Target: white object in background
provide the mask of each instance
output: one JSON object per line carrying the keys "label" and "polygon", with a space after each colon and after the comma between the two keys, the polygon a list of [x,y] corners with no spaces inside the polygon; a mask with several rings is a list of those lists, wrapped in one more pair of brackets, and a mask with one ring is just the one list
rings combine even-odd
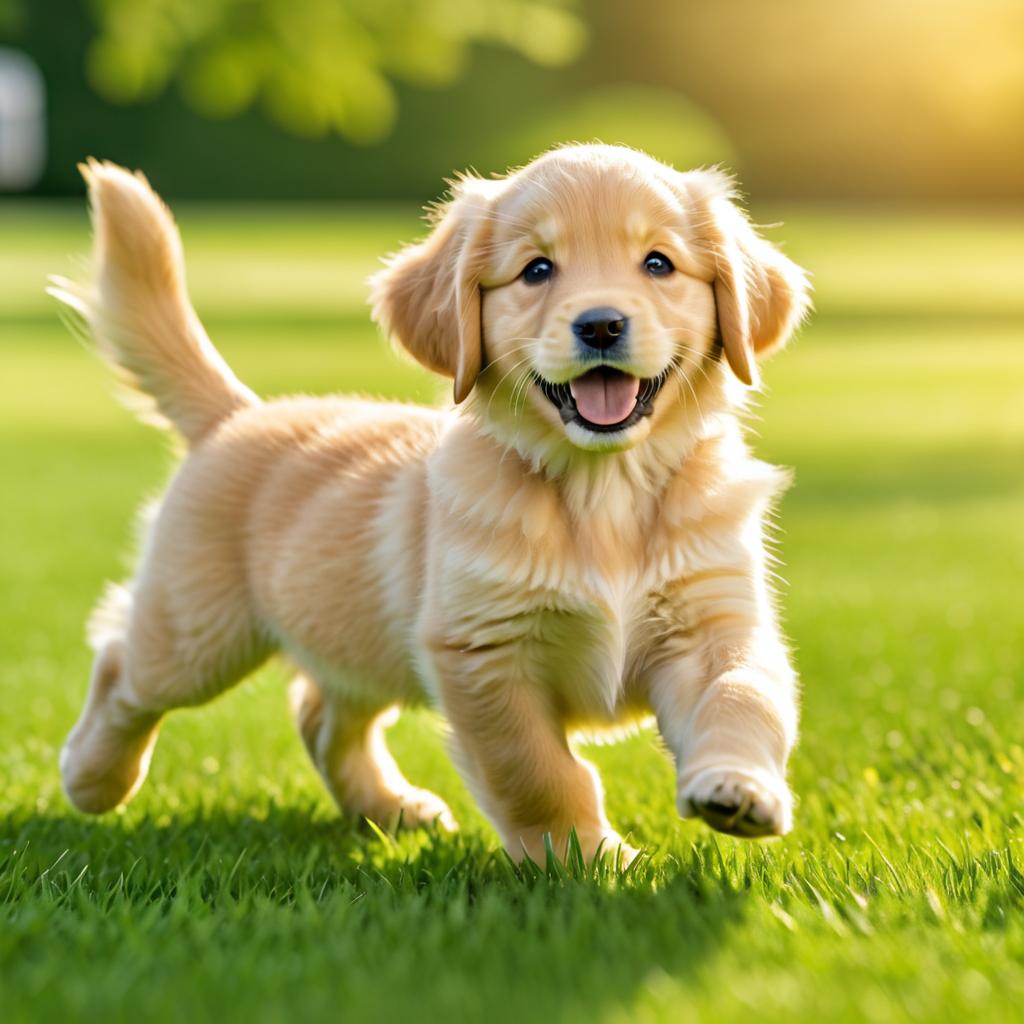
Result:
{"label": "white object in background", "polygon": [[26,55],[13,49],[0,47],[0,191],[22,191],[31,188],[40,178],[44,170],[46,153],[45,90],[42,75],[33,61]]}

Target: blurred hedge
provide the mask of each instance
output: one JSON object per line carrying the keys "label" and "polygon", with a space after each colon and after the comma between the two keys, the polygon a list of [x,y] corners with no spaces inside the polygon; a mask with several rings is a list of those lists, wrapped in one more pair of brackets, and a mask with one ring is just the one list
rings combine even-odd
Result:
{"label": "blurred hedge", "polygon": [[[73,165],[89,153],[144,167],[168,195],[244,198],[434,197],[442,178],[457,169],[500,170],[555,142],[594,137],[646,146],[659,156],[688,164],[726,160],[740,173],[744,186],[759,197],[985,201],[1024,200],[1024,4],[1019,0],[866,0],[828,5],[818,0],[721,0],[566,0],[566,9],[587,23],[587,45],[571,63],[556,66],[545,31],[504,34],[479,22],[448,34],[463,41],[427,74],[440,42],[405,31],[406,50],[419,40],[431,54],[417,75],[393,55],[381,63],[388,95],[376,118],[348,119],[327,101],[307,124],[279,115],[290,131],[248,104],[246,85],[218,90],[224,62],[211,69],[189,48],[180,69],[161,72],[153,82],[104,77],[103,61],[132,51],[101,33],[95,12],[193,4],[214,11],[229,0],[24,0],[0,0],[0,30],[41,65],[49,88],[50,160],[38,192],[59,195],[81,189]],[[436,1],[439,10],[471,10],[475,0],[343,0],[382,15]],[[328,6],[335,0],[278,0],[280,12]],[[300,138],[294,130],[328,131],[324,138]],[[134,102],[122,104],[101,98],[96,89]],[[233,29],[219,38],[230,49],[238,35]],[[338,136],[338,130],[372,144],[358,145]],[[237,0],[257,8],[273,0]]]}
{"label": "blurred hedge", "polygon": [[188,101],[193,86],[179,84],[170,73],[155,88],[129,87],[121,103],[107,97],[94,87],[96,55],[105,44],[78,0],[48,0],[46,12],[31,7],[19,43],[40,63],[49,89],[50,151],[47,172],[37,191],[46,195],[80,191],[75,163],[90,154],[145,168],[159,188],[174,197],[249,198],[413,198],[422,201],[437,195],[452,172],[470,166],[489,174],[523,162],[559,141],[600,139],[643,147],[685,166],[731,160],[733,151],[715,120],[680,95],[648,87],[608,85],[585,59],[561,68],[485,42],[467,51],[461,75],[441,75],[435,83],[394,81],[394,122],[388,133],[372,132],[369,145],[358,145],[334,132],[297,133],[286,117],[274,121],[255,106],[217,119],[201,116]]}

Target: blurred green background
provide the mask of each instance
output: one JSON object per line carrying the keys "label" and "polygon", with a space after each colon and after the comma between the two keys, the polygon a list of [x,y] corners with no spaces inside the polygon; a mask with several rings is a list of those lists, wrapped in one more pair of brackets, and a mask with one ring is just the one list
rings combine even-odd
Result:
{"label": "blurred green background", "polygon": [[644,146],[665,159],[687,164],[725,160],[755,196],[806,199],[938,200],[977,203],[1024,199],[1024,6],[1017,0],[773,0],[631,0],[75,0],[0,0],[0,40],[32,56],[42,71],[48,93],[49,153],[37,192],[54,195],[79,190],[73,165],[89,153],[144,167],[172,197],[431,198],[443,176],[472,165],[488,173],[524,162],[554,142],[595,137]]}
{"label": "blurred green background", "polygon": [[[0,1017],[4,1020],[447,1020],[612,1022],[714,1020],[1017,1021],[1024,998],[1024,346],[1024,6],[1018,2],[575,2],[515,0],[0,0],[1,43],[34,61],[47,91],[45,149],[30,194],[0,197]],[[638,145],[681,166],[721,161],[740,173],[756,221],[814,276],[816,313],[792,346],[772,361],[751,438],[760,454],[797,470],[779,517],[783,610],[804,685],[802,741],[792,761],[797,830],[777,844],[744,844],[675,818],[671,768],[651,733],[587,751],[603,771],[611,820],[650,855],[630,878],[516,874],[446,758],[438,723],[426,713],[402,717],[392,744],[409,777],[444,794],[464,825],[458,838],[422,832],[390,838],[338,816],[306,759],[285,712],[286,667],[274,664],[213,705],[169,718],[147,784],[128,809],[93,821],[72,813],[60,790],[56,754],[84,696],[90,663],[82,625],[105,580],[124,576],[137,503],[158,492],[173,465],[164,440],[113,402],[110,373],[68,333],[43,291],[47,273],[85,274],[89,227],[74,162],[92,153],[143,168],[179,215],[194,300],[215,341],[244,380],[264,394],[350,390],[430,401],[445,388],[391,352],[367,319],[365,281],[385,252],[422,231],[419,210],[454,169],[502,170],[561,140],[596,138]],[[33,137],[0,53],[0,170],[19,167],[11,139]]]}

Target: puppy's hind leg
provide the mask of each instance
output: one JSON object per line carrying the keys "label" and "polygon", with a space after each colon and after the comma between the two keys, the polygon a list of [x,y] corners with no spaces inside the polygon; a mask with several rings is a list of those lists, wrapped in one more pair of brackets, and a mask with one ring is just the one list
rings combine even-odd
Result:
{"label": "puppy's hind leg", "polygon": [[78,810],[88,813],[102,813],[132,798],[146,777],[161,718],[160,714],[143,710],[124,698],[121,685],[124,677],[125,645],[123,639],[110,639],[98,651],[94,661],[87,700],[79,719],[61,751],[60,766],[66,794]]}
{"label": "puppy's hind leg", "polygon": [[293,716],[307,751],[335,801],[343,811],[363,816],[385,826],[398,823],[410,828],[435,822],[448,831],[457,830],[457,822],[445,802],[432,792],[413,786],[403,775],[386,745],[384,732],[397,718],[395,709],[370,707],[335,693],[328,693],[306,676],[300,675],[291,684],[289,695]]}
{"label": "puppy's hind leg", "polygon": [[145,779],[163,714],[173,708],[203,703],[218,695],[266,658],[270,650],[260,642],[241,600],[222,606],[219,617],[197,611],[172,613],[166,591],[152,583],[140,585],[133,596],[121,590],[120,608],[113,624],[107,622],[101,636],[93,637],[98,649],[85,705],[62,750],[60,760],[64,789],[73,805],[81,811],[98,815],[132,798]]}

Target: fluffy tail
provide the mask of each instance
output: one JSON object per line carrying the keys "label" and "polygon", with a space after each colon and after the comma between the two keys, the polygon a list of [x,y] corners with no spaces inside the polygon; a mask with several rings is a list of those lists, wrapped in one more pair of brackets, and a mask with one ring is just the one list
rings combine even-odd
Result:
{"label": "fluffy tail", "polygon": [[143,396],[145,418],[174,426],[193,446],[234,411],[259,400],[236,377],[210,341],[190,303],[186,287],[181,242],[172,215],[141,174],[133,174],[113,164],[91,160],[80,168],[88,187],[94,231],[94,278],[90,286],[81,286],[63,279],[52,278],[49,292],[84,318],[100,351],[134,393]]}

